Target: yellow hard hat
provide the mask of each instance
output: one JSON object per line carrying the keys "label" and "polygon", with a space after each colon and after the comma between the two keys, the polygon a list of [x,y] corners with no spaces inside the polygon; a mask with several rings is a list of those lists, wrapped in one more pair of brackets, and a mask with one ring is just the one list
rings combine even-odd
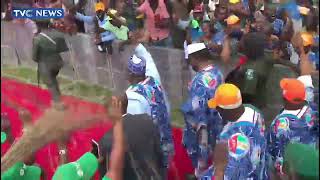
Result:
{"label": "yellow hard hat", "polygon": [[237,23],[241,20],[240,19],[238,16],[234,15],[231,15],[225,20],[227,23],[227,25],[232,25]]}
{"label": "yellow hard hat", "polygon": [[117,10],[113,9],[109,9],[109,12],[114,15],[117,13]]}
{"label": "yellow hard hat", "polygon": [[305,7],[299,6],[298,7],[300,14],[305,15],[307,15],[309,13],[310,9]]}
{"label": "yellow hard hat", "polygon": [[136,15],[136,19],[144,19],[144,14],[142,14],[144,13],[140,14],[137,16]]}
{"label": "yellow hard hat", "polygon": [[105,8],[104,3],[100,2],[99,2],[95,4],[95,10],[96,12],[100,10],[103,11],[105,11]]}
{"label": "yellow hard hat", "polygon": [[236,4],[240,2],[240,0],[229,0],[229,3],[234,4]]}
{"label": "yellow hard hat", "polygon": [[314,39],[311,33],[307,32],[302,32],[301,35],[301,37],[303,41],[303,46],[309,46],[314,44]]}
{"label": "yellow hard hat", "polygon": [[240,89],[236,86],[232,84],[226,83],[225,84],[221,84],[217,89],[213,98],[208,101],[208,107],[211,108],[215,109],[218,105],[220,108],[227,109],[234,109],[239,107],[242,103],[242,99]]}

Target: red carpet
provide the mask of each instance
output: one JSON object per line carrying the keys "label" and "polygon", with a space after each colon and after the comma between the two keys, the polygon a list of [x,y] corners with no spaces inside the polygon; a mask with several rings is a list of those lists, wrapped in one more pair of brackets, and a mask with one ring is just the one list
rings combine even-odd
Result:
{"label": "red carpet", "polygon": [[[30,111],[32,114],[33,121],[36,121],[45,109],[49,107],[51,96],[47,90],[41,89],[35,86],[18,82],[16,81],[5,78],[1,78],[1,91],[2,99],[1,106],[1,113],[7,112],[11,123],[13,136],[17,138],[21,135],[22,125],[17,112],[14,108],[7,105],[3,102],[8,102],[13,103]],[[94,127],[79,131],[73,133],[68,147],[69,156],[71,161],[78,159],[81,155],[90,150],[91,146],[91,138],[97,141],[111,128],[111,124],[98,124]],[[193,172],[192,166],[182,145],[181,146],[182,133],[181,129],[175,128],[173,129],[175,144],[175,156],[169,171],[169,180],[184,180],[185,174]],[[36,163],[40,165],[48,177],[46,179],[50,180],[58,164],[58,153],[56,145],[53,143],[39,150],[36,154]],[[72,108],[84,108],[93,114],[99,112],[104,111],[103,106],[98,104],[85,101],[69,96],[64,96],[62,101]],[[3,144],[1,149],[3,154],[11,146],[7,144]]]}

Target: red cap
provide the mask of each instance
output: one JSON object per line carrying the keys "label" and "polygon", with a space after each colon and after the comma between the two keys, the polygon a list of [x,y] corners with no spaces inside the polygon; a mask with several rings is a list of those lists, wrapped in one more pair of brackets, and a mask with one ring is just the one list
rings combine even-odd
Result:
{"label": "red cap", "polygon": [[299,104],[305,101],[306,92],[304,84],[298,80],[293,78],[285,78],[280,81],[280,87],[282,88],[283,92],[283,96],[285,99],[291,103],[295,104]]}
{"label": "red cap", "polygon": [[203,5],[199,4],[197,5],[196,5],[193,11],[193,12],[197,13],[198,12],[203,12]]}

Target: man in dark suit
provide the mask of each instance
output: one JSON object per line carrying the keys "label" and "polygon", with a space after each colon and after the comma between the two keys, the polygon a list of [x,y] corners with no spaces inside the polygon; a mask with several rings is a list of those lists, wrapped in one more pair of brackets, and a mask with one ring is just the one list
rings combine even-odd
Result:
{"label": "man in dark suit", "polygon": [[61,52],[69,51],[67,45],[65,41],[64,34],[54,29],[49,29],[49,21],[45,20],[40,20],[36,22],[38,29],[38,31],[33,39],[32,59],[38,63],[38,74],[43,80],[52,94],[53,101],[56,103],[60,101],[60,95],[61,95],[57,79],[57,76],[60,70],[63,66],[63,61],[60,55]]}

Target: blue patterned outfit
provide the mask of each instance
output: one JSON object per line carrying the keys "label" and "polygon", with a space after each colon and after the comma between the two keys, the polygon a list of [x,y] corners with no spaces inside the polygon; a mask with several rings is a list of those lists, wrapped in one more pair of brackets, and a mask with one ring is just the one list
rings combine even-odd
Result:
{"label": "blue patterned outfit", "polygon": [[273,24],[273,31],[275,35],[280,36],[284,27],[284,25],[285,25],[283,20],[278,18],[276,18],[272,24]]}
{"label": "blue patterned outfit", "polygon": [[[222,128],[222,123],[221,119],[216,110],[208,108],[207,101],[214,96],[214,94],[218,86],[223,83],[223,75],[217,66],[210,65],[205,68],[197,73],[193,79],[189,87],[189,97],[185,103],[181,106],[181,110],[184,115],[185,124],[183,138],[183,144],[185,147],[194,167],[198,169],[206,168],[208,163],[209,154],[212,149],[215,143],[215,138],[216,136]],[[199,131],[202,127],[206,127],[206,129],[208,136],[207,140],[207,144],[200,144],[199,139]]]}
{"label": "blue patterned outfit", "polygon": [[[250,105],[244,105],[245,109],[245,113],[235,122],[228,122],[224,127],[219,137],[219,141],[216,143],[223,143],[227,144],[228,156],[228,161],[225,169],[224,176],[224,180],[246,180],[250,179],[257,180],[264,180],[268,179],[268,176],[266,168],[266,149],[267,143],[265,137],[265,130],[264,119],[262,115],[259,110],[254,107]],[[200,178],[200,180],[210,180],[214,175],[214,168],[212,165]]]}
{"label": "blue patterned outfit", "polygon": [[141,95],[147,100],[151,107],[151,116],[153,120],[153,121],[157,126],[159,128],[160,136],[160,141],[162,150],[164,154],[164,167],[168,167],[169,156],[174,153],[174,147],[173,142],[172,131],[170,123],[170,120],[165,101],[163,90],[159,82],[152,77],[147,77],[145,80],[137,84],[132,85],[129,87],[127,91],[135,92]]}
{"label": "blue patterned outfit", "polygon": [[309,54],[309,58],[313,63],[317,71],[318,69],[319,71],[319,35],[317,34],[315,35],[314,36],[314,47],[312,49],[311,53]]}
{"label": "blue patterned outfit", "polygon": [[283,157],[285,148],[288,143],[298,143],[307,144],[315,147],[317,142],[318,137],[318,133],[317,128],[318,124],[315,121],[316,117],[316,113],[308,104],[302,108],[298,110],[293,111],[283,110],[273,121],[270,127],[267,138],[268,144],[268,149],[270,164],[271,162],[278,171],[282,168],[283,162]]}

